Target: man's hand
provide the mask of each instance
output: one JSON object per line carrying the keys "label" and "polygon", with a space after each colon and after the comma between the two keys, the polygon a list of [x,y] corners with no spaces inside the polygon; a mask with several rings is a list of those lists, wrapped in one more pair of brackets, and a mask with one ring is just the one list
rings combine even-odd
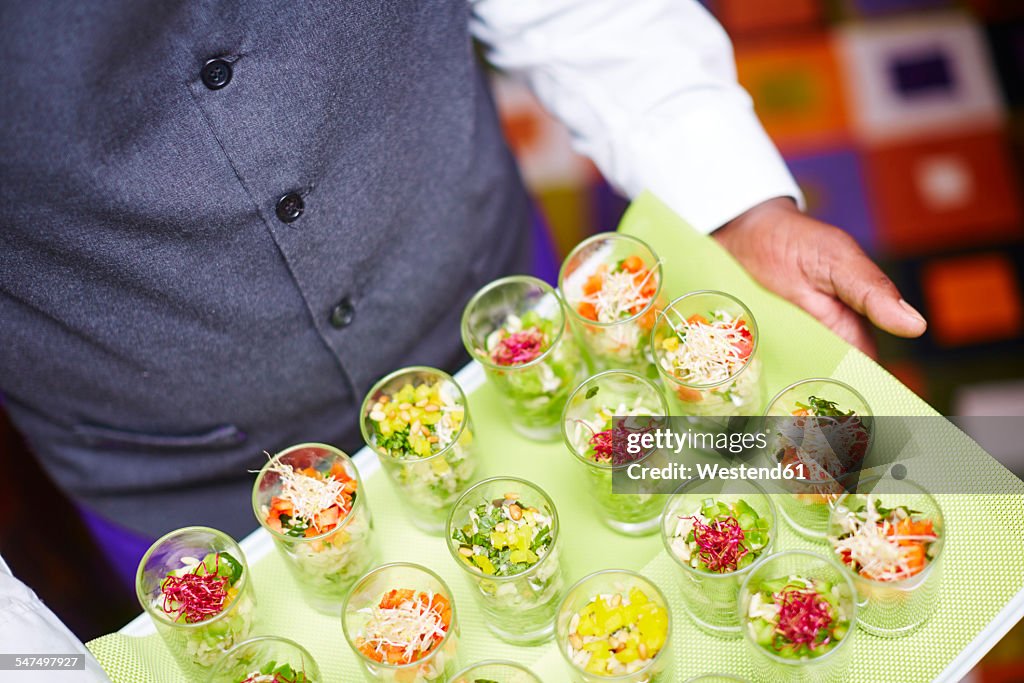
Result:
{"label": "man's hand", "polygon": [[925,331],[927,324],[922,315],[901,298],[895,286],[859,247],[853,238],[842,230],[803,215],[790,198],[776,198],[754,207],[716,231],[713,235],[762,285],[804,309],[849,342],[869,354],[873,352],[874,344],[863,316],[880,328],[900,337],[918,337]]}

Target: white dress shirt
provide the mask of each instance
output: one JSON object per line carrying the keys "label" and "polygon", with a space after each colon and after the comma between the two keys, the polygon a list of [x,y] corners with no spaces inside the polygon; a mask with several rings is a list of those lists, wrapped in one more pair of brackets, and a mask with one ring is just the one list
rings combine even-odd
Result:
{"label": "white dress shirt", "polygon": [[0,680],[7,683],[109,683],[109,679],[97,662],[81,642],[38,598],[35,593],[13,576],[0,556],[0,653],[5,654],[65,656],[70,655],[80,656],[85,662],[85,670],[35,671],[0,671]]}
{"label": "white dress shirt", "polygon": [[497,68],[525,76],[541,102],[571,130],[576,150],[591,158],[607,179],[629,197],[649,189],[698,230],[708,233],[760,202],[779,196],[792,196],[802,205],[802,196],[788,169],[754,113],[750,97],[737,82],[731,44],[720,24],[695,0],[472,0],[472,32],[488,48],[488,57]]}

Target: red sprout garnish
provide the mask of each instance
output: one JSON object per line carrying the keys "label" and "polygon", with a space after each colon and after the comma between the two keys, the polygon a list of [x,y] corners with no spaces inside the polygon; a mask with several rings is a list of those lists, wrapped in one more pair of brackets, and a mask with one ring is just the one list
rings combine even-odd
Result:
{"label": "red sprout garnish", "polygon": [[594,456],[595,460],[604,461],[612,461],[614,452],[613,437],[613,429],[608,429],[603,431],[593,433],[588,442],[594,452]]}
{"label": "red sprout garnish", "polygon": [[745,535],[737,520],[731,517],[721,520],[712,520],[710,524],[706,524],[698,516],[692,516],[694,539],[698,546],[698,557],[711,572],[725,573],[737,570],[741,559],[750,551],[741,545]]}
{"label": "red sprout garnish", "polygon": [[185,623],[197,623],[217,615],[223,610],[227,595],[229,579],[218,575],[220,553],[216,557],[214,572],[200,575],[196,573],[203,564],[201,564],[191,572],[182,576],[167,576],[161,585],[163,597],[162,608],[165,613],[175,615],[174,621],[184,618]]}
{"label": "red sprout garnish", "polygon": [[795,586],[788,586],[773,596],[779,607],[779,621],[774,631],[794,646],[805,645],[811,649],[829,643],[831,639],[830,634],[818,643],[818,639],[822,632],[828,630],[833,620],[829,603],[814,590],[799,588]]}
{"label": "red sprout garnish", "polygon": [[537,358],[543,353],[545,344],[545,334],[535,326],[524,330],[512,333],[500,340],[491,354],[491,359],[495,364],[504,366],[519,365],[527,363]]}
{"label": "red sprout garnish", "polygon": [[624,419],[613,420],[613,427],[596,433],[584,420],[577,420],[589,429],[592,434],[588,442],[593,452],[592,458],[597,462],[610,463],[616,467],[638,459],[641,454],[630,454],[627,449],[630,435],[635,434],[643,434],[653,429],[653,420],[647,426],[631,428],[627,426]]}

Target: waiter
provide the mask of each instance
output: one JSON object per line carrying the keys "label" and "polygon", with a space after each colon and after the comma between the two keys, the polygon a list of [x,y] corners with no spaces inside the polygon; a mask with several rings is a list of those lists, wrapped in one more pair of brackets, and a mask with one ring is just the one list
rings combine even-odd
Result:
{"label": "waiter", "polygon": [[208,523],[239,535],[254,527],[248,504],[252,470],[267,452],[304,440],[357,446],[357,405],[376,378],[403,364],[455,367],[463,360],[458,334],[461,309],[474,291],[497,276],[530,269],[529,203],[499,125],[472,39],[482,41],[497,67],[526,74],[543,103],[572,129],[576,143],[625,194],[651,189],[699,230],[714,234],[762,284],[801,306],[855,344],[868,344],[861,316],[896,335],[919,336],[926,324],[845,233],[800,214],[798,190],[737,83],[727,36],[698,3],[690,0],[366,0],[359,2],[273,1],[53,0],[3,3],[0,241],[0,384],[6,408],[51,476],[88,515],[151,537],[186,524]]}

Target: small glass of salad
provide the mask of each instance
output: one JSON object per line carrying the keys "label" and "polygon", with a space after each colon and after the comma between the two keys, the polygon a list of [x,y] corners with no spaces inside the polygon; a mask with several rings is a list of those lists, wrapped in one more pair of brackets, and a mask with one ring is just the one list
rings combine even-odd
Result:
{"label": "small glass of salad", "polygon": [[536,645],[549,639],[554,633],[554,618],[565,584],[557,546],[559,531],[557,511],[549,496],[537,486],[519,478],[497,477],[482,481],[470,488],[454,506],[448,521],[446,536],[452,557],[469,578],[489,629],[502,640],[518,645]]}
{"label": "small glass of salad", "polygon": [[542,683],[541,679],[525,667],[515,662],[499,660],[487,660],[472,665],[456,674],[453,679],[453,683]]}
{"label": "small glass of salad", "polygon": [[381,379],[370,391],[363,402],[361,426],[363,438],[367,445],[378,454],[382,467],[397,488],[415,526],[429,533],[442,534],[450,507],[471,484],[478,464],[473,428],[466,397],[462,389],[450,375],[438,369],[418,366],[398,370]]}
{"label": "small glass of salad", "polygon": [[603,522],[616,532],[634,536],[656,532],[664,501],[656,492],[644,492],[639,485],[637,493],[614,493],[612,477],[634,463],[646,461],[652,454],[652,450],[631,454],[626,444],[630,434],[641,433],[667,426],[668,405],[661,391],[653,382],[631,371],[609,370],[591,377],[577,387],[566,404],[562,421],[563,438],[568,449],[582,466],[588,480],[586,488]]}
{"label": "small glass of salad", "polygon": [[857,609],[855,588],[843,569],[834,560],[808,551],[792,550],[769,556],[758,563],[748,575],[739,592],[738,607],[744,638],[753,654],[754,668],[771,680],[818,681],[846,679],[852,648]]}
{"label": "small glass of salad", "polygon": [[256,600],[248,566],[240,547],[229,535],[215,529],[196,526],[173,531],[157,540],[148,550],[141,561],[136,575],[136,591],[139,602],[152,620],[158,632],[186,675],[194,679],[205,678],[224,652],[248,638],[255,622]]}
{"label": "small glass of salad", "polygon": [[662,278],[661,261],[646,243],[632,236],[612,232],[596,234],[577,245],[564,261],[559,276],[559,289],[565,299],[575,333],[595,370],[629,369],[646,376],[657,377],[651,354],[650,339],[658,311]]}
{"label": "small glass of salad", "polygon": [[706,417],[759,415],[763,403],[764,391],[757,324],[750,310],[736,298],[723,292],[703,290],[689,293],[672,301],[658,316],[652,338],[652,353],[664,384],[673,415]]}
{"label": "small glass of salad", "polygon": [[828,539],[858,591],[861,600],[858,621],[861,628],[875,636],[898,637],[908,635],[921,626],[935,609],[940,592],[942,551],[944,544],[944,518],[937,501],[919,485],[906,479],[898,480],[883,476],[870,483],[870,492],[843,495],[832,509]]}
{"label": "small glass of salad", "polygon": [[239,643],[224,654],[214,668],[207,683],[319,683],[323,681],[318,665],[307,650],[293,640],[272,636],[259,636]]}
{"label": "small glass of salad", "polygon": [[670,654],[671,620],[667,601],[657,586],[641,575],[631,571],[611,569],[597,572],[583,578],[569,589],[558,611],[556,622],[557,644],[570,669],[570,680],[574,683],[597,683],[608,679],[623,683],[666,683],[674,679]]}
{"label": "small glass of salad", "polygon": [[392,563],[375,568],[356,583],[346,601],[342,619],[345,639],[359,658],[366,681],[385,683],[447,683],[458,669],[459,629],[451,591],[439,576],[425,567],[409,563]]}
{"label": "small glass of salad", "polygon": [[374,563],[373,525],[364,487],[354,464],[347,454],[332,446],[318,443],[305,443],[288,448],[274,456],[260,470],[253,489],[252,504],[257,520],[269,532],[309,605],[322,613],[338,615],[347,589]]}
{"label": "small glass of salad", "polygon": [[685,608],[697,626],[711,635],[728,638],[741,638],[739,616],[735,610],[740,585],[758,561],[772,552],[777,531],[774,506],[762,487],[749,480],[724,481],[716,479],[694,479],[684,485],[668,499],[662,519],[662,539],[666,550],[680,568],[677,574]]}
{"label": "small glass of salad", "polygon": [[548,285],[539,279],[527,276],[511,276],[493,282],[481,289],[468,303],[463,314],[461,327],[463,342],[469,354],[481,363],[488,377],[503,399],[514,428],[529,439],[550,440],[557,438],[562,409],[573,387],[586,376],[586,365],[567,324],[565,309],[560,296]]}
{"label": "small glass of salad", "polygon": [[849,486],[856,487],[856,481],[873,440],[873,417],[867,402],[861,394],[845,383],[827,378],[812,378],[797,382],[780,391],[769,403],[765,413],[769,465],[781,465],[795,471],[794,478],[777,480],[783,493],[778,501],[781,513],[791,527],[802,537],[817,541],[824,540],[827,535],[830,509]]}

